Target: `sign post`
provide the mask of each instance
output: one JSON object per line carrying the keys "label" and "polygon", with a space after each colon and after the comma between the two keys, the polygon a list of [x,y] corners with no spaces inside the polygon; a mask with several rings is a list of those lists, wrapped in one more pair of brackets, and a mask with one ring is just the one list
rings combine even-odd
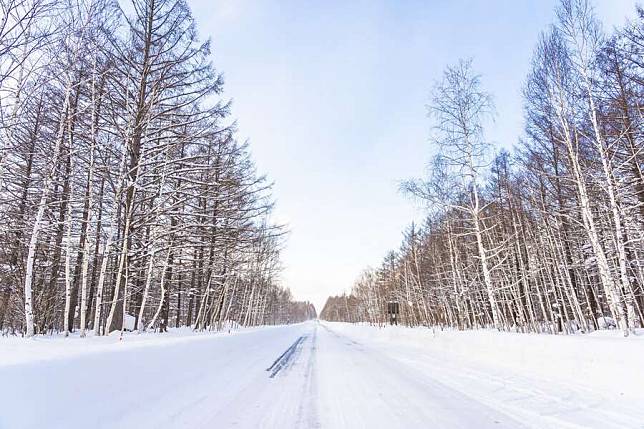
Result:
{"label": "sign post", "polygon": [[389,316],[391,326],[392,325],[398,325],[399,303],[395,301],[390,301],[387,305],[387,312]]}

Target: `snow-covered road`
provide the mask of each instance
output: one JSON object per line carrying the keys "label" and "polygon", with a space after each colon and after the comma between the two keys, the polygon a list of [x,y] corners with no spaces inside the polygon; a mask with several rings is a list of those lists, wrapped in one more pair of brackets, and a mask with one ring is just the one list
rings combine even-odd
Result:
{"label": "snow-covered road", "polygon": [[60,344],[22,343],[13,348],[0,342],[0,352],[32,351],[17,362],[0,360],[0,429],[41,428],[416,428],[628,427],[644,428],[644,412],[635,404],[610,403],[596,393],[574,386],[562,386],[479,365],[471,365],[425,350],[421,346],[378,340],[373,334],[377,328],[308,322],[300,325],[255,329],[226,334],[162,338],[155,336],[127,336],[123,342],[92,343],[95,339],[70,338],[64,351],[45,353]]}
{"label": "snow-covered road", "polygon": [[320,325],[318,330],[317,361],[319,384],[319,414],[322,427],[337,428],[517,428],[524,427],[518,421],[475,400],[435,380],[431,371],[420,372],[406,364],[381,353],[375,349],[339,333],[326,325]]}

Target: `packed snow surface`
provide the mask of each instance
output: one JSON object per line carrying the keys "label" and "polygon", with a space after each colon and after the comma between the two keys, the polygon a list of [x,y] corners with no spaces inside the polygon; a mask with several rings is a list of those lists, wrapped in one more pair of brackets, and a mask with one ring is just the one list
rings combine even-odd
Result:
{"label": "packed snow surface", "polygon": [[644,336],[621,338],[613,331],[584,336],[557,336],[502,333],[493,331],[441,331],[424,328],[378,327],[312,321],[302,324],[197,334],[180,329],[166,334],[149,334],[87,338],[0,338],[0,429],[40,428],[374,428],[644,428]]}

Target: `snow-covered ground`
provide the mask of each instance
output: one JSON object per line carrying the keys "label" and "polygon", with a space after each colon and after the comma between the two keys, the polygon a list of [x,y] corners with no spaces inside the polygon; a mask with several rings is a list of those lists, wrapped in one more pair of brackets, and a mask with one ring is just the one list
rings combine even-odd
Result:
{"label": "snow-covered ground", "polygon": [[[600,331],[590,335],[567,336],[509,333],[491,331],[444,331],[421,328],[388,327],[381,329],[360,325],[338,324],[326,324],[337,334],[368,347],[371,353],[396,363],[418,377],[440,383],[521,422],[521,427],[550,428],[644,428],[644,334],[641,330],[636,337],[623,338],[618,331]],[[439,424],[431,427],[446,427]],[[472,427],[482,427],[473,423]]]}
{"label": "snow-covered ground", "polygon": [[622,338],[612,332],[586,336],[555,336],[499,333],[491,331],[454,332],[388,327],[383,329],[362,325],[309,322],[290,326],[257,328],[214,334],[194,334],[184,329],[166,334],[150,334],[95,338],[0,338],[0,428],[341,428],[644,428],[644,337]]}

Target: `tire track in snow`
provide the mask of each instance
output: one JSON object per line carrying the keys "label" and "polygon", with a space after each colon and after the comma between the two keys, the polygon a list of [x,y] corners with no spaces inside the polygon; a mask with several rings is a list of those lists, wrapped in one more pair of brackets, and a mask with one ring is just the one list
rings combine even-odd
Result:
{"label": "tire track in snow", "polygon": [[319,341],[318,371],[321,375],[318,388],[321,423],[323,427],[352,429],[359,427],[416,428],[500,428],[516,429],[526,427],[521,421],[481,402],[480,398],[470,396],[466,393],[449,387],[436,380],[431,371],[421,372],[386,353],[387,349],[356,341],[322,324]]}
{"label": "tire track in snow", "polygon": [[[313,322],[283,328],[286,334],[275,341],[269,340],[271,344],[263,344],[271,350],[259,353],[260,357],[253,368],[247,368],[238,383],[231,383],[237,387],[235,394],[225,401],[212,405],[214,411],[196,425],[186,427],[254,429],[263,428],[316,428],[318,419],[314,401],[310,401],[308,384],[310,379],[307,365],[310,360],[311,346],[314,330]],[[313,365],[311,375],[318,371]],[[316,395],[317,388],[313,388],[312,392]],[[278,369],[274,377],[269,376]]]}
{"label": "tire track in snow", "polygon": [[302,398],[298,408],[297,419],[297,427],[315,429],[321,427],[317,405],[318,395],[316,359],[317,361],[317,335],[318,323],[316,323],[311,339],[311,344],[305,372],[305,382],[303,386],[301,397]]}
{"label": "tire track in snow", "polygon": [[365,350],[362,344],[346,336],[342,335],[341,335],[330,329],[325,325],[321,323],[320,327],[321,326],[329,333],[336,338],[343,342],[345,345],[350,346],[356,346],[358,351],[365,351]]}
{"label": "tire track in snow", "polygon": [[290,364],[297,353],[301,349],[301,345],[306,339],[309,335],[302,335],[274,361],[272,365],[265,370],[271,372],[269,378],[274,378],[279,372]]}

